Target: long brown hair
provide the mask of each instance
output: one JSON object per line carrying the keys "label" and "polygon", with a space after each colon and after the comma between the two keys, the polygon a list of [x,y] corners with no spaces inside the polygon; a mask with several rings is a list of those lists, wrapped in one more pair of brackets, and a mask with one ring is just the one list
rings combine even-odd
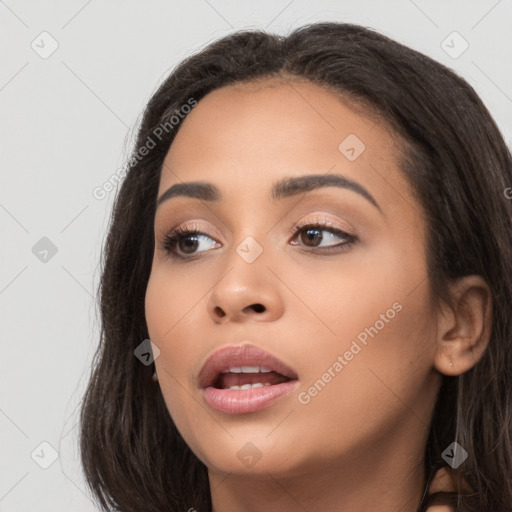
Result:
{"label": "long brown hair", "polygon": [[455,504],[457,512],[512,511],[512,203],[505,192],[512,184],[512,156],[489,112],[470,85],[445,66],[374,31],[351,24],[327,22],[304,26],[283,37],[256,30],[237,32],[216,41],[178,65],[151,98],[145,109],[125,178],[116,197],[102,257],[100,286],[101,338],[81,411],[80,452],[87,481],[101,507],[125,512],[211,510],[207,470],[182,439],[171,418],[158,385],[151,382],[152,367],[143,365],[134,355],[135,348],[148,337],[144,306],[154,247],[153,228],[156,198],[163,161],[184,117],[182,107],[225,85],[268,77],[303,79],[330,89],[348,101],[359,104],[386,121],[396,131],[403,149],[400,165],[426,213],[428,231],[427,258],[430,285],[437,300],[449,303],[448,284],[461,276],[476,274],[483,276],[491,288],[494,303],[491,341],[482,359],[472,369],[457,377],[443,377],[425,451],[425,490],[436,471],[445,464],[440,454],[455,440],[469,453],[468,459],[453,471],[458,486],[467,481],[473,492],[425,494],[418,510],[422,512],[433,503]]}

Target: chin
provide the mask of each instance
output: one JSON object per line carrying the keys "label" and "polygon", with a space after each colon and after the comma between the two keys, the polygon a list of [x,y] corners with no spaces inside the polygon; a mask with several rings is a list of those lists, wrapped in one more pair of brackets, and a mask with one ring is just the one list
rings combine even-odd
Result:
{"label": "chin", "polygon": [[207,467],[209,472],[215,472],[243,476],[251,476],[264,481],[273,478],[295,477],[312,470],[312,459],[306,455],[302,456],[297,452],[297,447],[301,446],[300,440],[294,442],[289,438],[291,444],[286,444],[283,437],[276,437],[271,444],[265,437],[268,436],[268,430],[260,436],[253,434],[247,438],[241,438],[237,436],[223,442],[212,440],[211,444],[197,447],[200,449],[194,451],[198,457]]}

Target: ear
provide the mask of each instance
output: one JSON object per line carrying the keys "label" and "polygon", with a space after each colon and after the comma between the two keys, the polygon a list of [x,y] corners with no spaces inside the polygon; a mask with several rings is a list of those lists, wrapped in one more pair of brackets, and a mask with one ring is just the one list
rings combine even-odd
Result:
{"label": "ear", "polygon": [[434,363],[437,370],[443,374],[453,376],[459,375],[471,369],[482,357],[489,343],[492,327],[492,294],[487,282],[479,275],[470,275],[459,279],[451,285],[451,294],[453,298],[453,307],[444,304],[438,316],[437,347],[435,352]]}

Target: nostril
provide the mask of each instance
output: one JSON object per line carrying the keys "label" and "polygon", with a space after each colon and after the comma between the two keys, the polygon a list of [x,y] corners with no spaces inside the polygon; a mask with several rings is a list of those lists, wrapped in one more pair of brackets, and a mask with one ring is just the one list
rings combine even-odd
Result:
{"label": "nostril", "polygon": [[219,307],[217,305],[214,310],[216,314],[220,317],[226,316],[225,315],[225,314],[223,310]]}
{"label": "nostril", "polygon": [[257,313],[262,312],[266,309],[265,308],[263,305],[259,304],[255,304],[251,306]]}

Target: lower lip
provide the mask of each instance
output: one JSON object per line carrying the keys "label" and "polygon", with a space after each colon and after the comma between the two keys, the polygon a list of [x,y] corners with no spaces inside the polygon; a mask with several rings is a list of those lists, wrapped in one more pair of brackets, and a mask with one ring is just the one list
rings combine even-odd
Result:
{"label": "lower lip", "polygon": [[210,407],[218,411],[230,414],[242,414],[254,412],[270,407],[279,399],[290,393],[298,384],[299,380],[293,380],[274,385],[242,390],[217,389],[213,387],[208,387],[203,390],[205,400]]}

